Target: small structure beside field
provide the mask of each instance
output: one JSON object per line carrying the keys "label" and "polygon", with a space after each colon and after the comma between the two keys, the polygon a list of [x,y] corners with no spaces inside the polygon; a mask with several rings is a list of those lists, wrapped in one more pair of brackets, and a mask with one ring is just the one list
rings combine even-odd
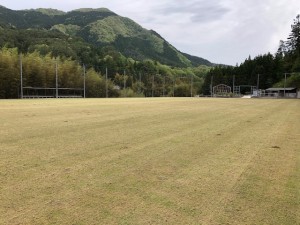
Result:
{"label": "small structure beside field", "polygon": [[288,87],[284,88],[269,88],[264,91],[264,93],[262,93],[261,97],[266,97],[283,98],[300,98],[300,94],[298,91],[297,93],[297,88],[291,87]]}
{"label": "small structure beside field", "polygon": [[231,87],[227,85],[223,84],[219,84],[219,85],[213,87],[213,96],[216,97],[230,97],[231,89]]}

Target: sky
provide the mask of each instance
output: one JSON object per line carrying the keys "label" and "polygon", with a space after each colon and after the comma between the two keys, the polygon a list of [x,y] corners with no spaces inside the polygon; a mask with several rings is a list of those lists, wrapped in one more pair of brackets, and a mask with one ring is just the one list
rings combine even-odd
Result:
{"label": "sky", "polygon": [[297,14],[300,14],[300,7],[299,0],[73,0],[29,0],[25,1],[15,0],[0,0],[0,5],[13,10],[43,8],[52,8],[61,10],[65,12],[80,8],[107,8],[121,16],[128,17],[138,23],[145,28],[154,30],[180,51],[207,59],[212,62],[230,65],[234,65],[242,63],[249,55],[253,58],[258,55],[267,53],[269,52],[273,54],[277,51],[280,40],[286,40],[291,30],[291,25]]}

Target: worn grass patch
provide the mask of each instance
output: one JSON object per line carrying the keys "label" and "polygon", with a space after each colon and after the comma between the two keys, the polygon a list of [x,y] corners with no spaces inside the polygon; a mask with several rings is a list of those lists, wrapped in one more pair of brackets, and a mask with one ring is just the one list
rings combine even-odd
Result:
{"label": "worn grass patch", "polygon": [[0,101],[0,224],[173,224],[254,224],[291,225],[300,224],[300,100],[224,99],[178,98],[160,98],[158,99],[96,99],[6,100]]}

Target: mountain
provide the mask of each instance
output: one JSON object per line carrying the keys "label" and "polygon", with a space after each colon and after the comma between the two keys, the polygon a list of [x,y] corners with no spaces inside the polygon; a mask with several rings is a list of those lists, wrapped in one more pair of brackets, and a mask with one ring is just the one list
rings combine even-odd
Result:
{"label": "mountain", "polygon": [[211,66],[216,65],[214,64],[209,61],[205,59],[200,57],[194,56],[184,53],[182,53],[192,64],[194,66],[202,65]]}
{"label": "mountain", "polygon": [[[0,44],[3,44],[6,40],[14,45],[10,39],[13,36],[17,41],[25,35],[31,38],[30,43],[22,43],[23,50],[33,49],[37,48],[40,49],[42,44],[44,50],[50,48],[48,42],[56,42],[56,49],[59,42],[56,40],[59,39],[62,44],[70,46],[77,45],[73,42],[80,43],[80,46],[88,46],[97,48],[112,47],[123,55],[128,58],[132,58],[139,61],[149,59],[172,66],[181,67],[196,66],[203,65],[212,66],[213,64],[204,59],[186,54],[179,51],[154,31],[145,29],[134,21],[128,18],[120,16],[106,8],[92,9],[87,8],[74,10],[69,12],[65,12],[54,9],[46,9],[12,10],[4,7],[0,7],[0,27],[7,30],[12,36],[7,37],[7,34],[0,35]],[[20,30],[22,34],[15,38],[13,34]]]}

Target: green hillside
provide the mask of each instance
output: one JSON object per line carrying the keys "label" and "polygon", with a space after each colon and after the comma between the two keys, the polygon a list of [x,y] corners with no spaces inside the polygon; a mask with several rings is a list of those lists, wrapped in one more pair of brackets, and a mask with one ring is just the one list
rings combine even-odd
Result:
{"label": "green hillside", "polygon": [[[128,18],[122,17],[105,8],[93,9],[80,9],[71,11],[66,13],[55,9],[18,10],[18,11],[11,10],[4,7],[0,7],[0,25],[3,29],[7,29],[8,33],[12,33],[11,29],[21,31],[27,35],[32,35],[33,30],[37,33],[42,32],[48,34],[48,38],[51,38],[52,31],[59,31],[60,35],[58,33],[56,38],[61,39],[64,45],[66,40],[70,38],[77,40],[79,39],[92,47],[104,47],[109,46],[114,48],[117,52],[121,52],[124,56],[138,60],[145,60],[149,59],[172,66],[183,67],[205,65],[209,66],[213,65],[208,61],[198,57],[190,57],[179,51],[154,31],[145,29],[134,21]],[[0,45],[4,46],[4,41],[1,41],[5,35],[0,35]],[[31,43],[26,50],[23,43],[23,51],[28,51],[29,47],[34,48]],[[41,44],[39,40],[31,40],[31,42]],[[73,41],[68,40],[69,45],[74,45]],[[32,39],[37,36],[33,36]]]}

